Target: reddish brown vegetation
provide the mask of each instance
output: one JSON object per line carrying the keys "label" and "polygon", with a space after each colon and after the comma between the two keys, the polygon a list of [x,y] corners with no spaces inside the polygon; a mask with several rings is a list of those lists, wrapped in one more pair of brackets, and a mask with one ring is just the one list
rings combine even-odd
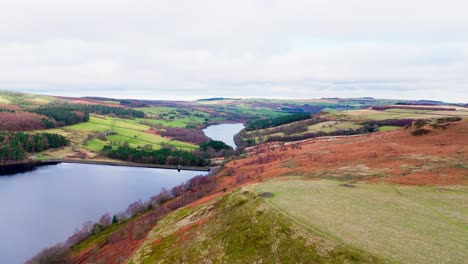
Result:
{"label": "reddish brown vegetation", "polygon": [[[411,130],[402,130],[351,137],[314,139],[293,143],[270,143],[253,148],[247,158],[230,162],[220,174],[227,176],[222,179],[218,188],[227,187],[228,189],[239,186],[239,175],[243,175],[242,184],[282,175],[293,174],[321,178],[342,178],[375,182],[383,181],[404,184],[420,185],[427,184],[443,185],[468,183],[466,169],[458,164],[467,164],[468,121],[464,120],[452,124],[442,130],[434,130],[429,134],[416,137],[411,135]],[[365,171],[355,171],[360,168]]]}
{"label": "reddish brown vegetation", "polygon": [[4,104],[0,104],[0,109],[18,110],[21,108],[17,105]]}
{"label": "reddish brown vegetation", "polygon": [[[171,212],[196,200],[212,192],[216,185],[216,179],[212,176],[196,176],[185,183],[175,187],[170,191],[163,189],[159,194],[154,196],[146,203],[138,201],[131,204],[119,219],[126,219],[132,216],[143,213],[150,204],[152,209],[147,212],[123,225],[102,242],[78,253],[74,258],[74,263],[92,263],[98,261],[101,263],[120,263],[129,257],[141,244],[143,240],[154,225],[156,224],[157,220]],[[75,244],[89,236],[92,228],[92,221],[88,224],[85,224],[83,228],[70,237],[68,243]],[[109,222],[109,217],[105,217],[105,222]]]}
{"label": "reddish brown vegetation", "polygon": [[[410,185],[456,185],[461,183],[461,180],[466,177],[466,173],[461,170],[445,169],[439,172],[416,172],[406,176],[400,176],[393,178],[387,179],[386,182],[399,184]],[[466,184],[466,178],[465,182]]]}
{"label": "reddish brown vegetation", "polygon": [[80,263],[101,263],[105,264],[122,263],[126,259],[140,246],[147,234],[154,225],[156,220],[153,214],[149,213],[140,217],[135,221],[131,221],[124,225],[105,240],[99,244],[86,249],[80,252],[78,255],[74,256],[73,263],[77,264]]}
{"label": "reddish brown vegetation", "polygon": [[33,113],[16,110],[15,112],[0,112],[0,130],[9,131],[26,131],[43,129],[47,128],[42,119],[47,119],[45,120],[51,121],[50,119],[42,115],[37,114]]}
{"label": "reddish brown vegetation", "polygon": [[60,99],[69,101],[74,104],[94,105],[101,105],[113,107],[122,107],[122,106],[118,104],[108,103],[101,101],[84,98],[67,97],[57,96],[53,96]]}

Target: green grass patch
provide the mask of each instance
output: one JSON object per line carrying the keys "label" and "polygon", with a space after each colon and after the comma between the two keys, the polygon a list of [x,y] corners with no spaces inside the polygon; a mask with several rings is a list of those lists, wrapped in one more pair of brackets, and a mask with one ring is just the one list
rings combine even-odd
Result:
{"label": "green grass patch", "polygon": [[398,129],[400,129],[400,127],[396,126],[381,126],[380,128],[379,126],[379,131],[382,132],[390,131]]}
{"label": "green grass patch", "polygon": [[275,197],[267,199],[271,204],[293,218],[311,228],[336,239],[365,250],[398,261],[412,263],[439,263],[443,262],[462,263],[468,258],[468,203],[468,190],[466,186],[459,186],[447,188],[438,188],[403,186],[380,184],[353,184],[353,188],[342,186],[343,182],[328,180],[306,180],[292,179],[287,181],[271,181],[260,184],[256,188],[256,192],[273,192]]}
{"label": "green grass patch", "polygon": [[141,122],[144,121],[157,125],[161,125],[169,127],[181,127],[183,128],[188,126],[186,125],[200,124],[204,122],[204,119],[200,118],[199,119],[195,118],[180,118],[172,120],[154,119],[136,119]]}
{"label": "green grass patch", "polygon": [[59,101],[56,98],[49,96],[32,94],[15,92],[5,91],[0,91],[0,103],[3,104],[11,104],[18,105],[22,107],[42,105],[47,104],[54,101]]}
{"label": "green grass patch", "polygon": [[6,96],[0,95],[0,104],[10,104],[10,100],[8,100],[8,98]]}
{"label": "green grass patch", "polygon": [[363,126],[352,122],[331,121],[327,121],[325,122],[324,122],[308,126],[308,132],[317,132],[321,131],[326,132],[334,132],[338,130],[354,129],[358,129]]}
{"label": "green grass patch", "polygon": [[[97,152],[112,141],[122,142],[128,142],[132,148],[133,147],[148,145],[152,145],[154,149],[159,149],[164,143],[184,150],[193,150],[198,148],[198,146],[193,144],[170,139],[154,134],[144,132],[151,127],[141,124],[136,120],[130,120],[117,118],[98,116],[95,115],[90,117],[89,122],[74,125],[61,128],[47,130],[47,132],[53,132],[67,136],[67,138],[71,138],[73,143],[92,151]],[[86,140],[86,144],[83,144],[88,134],[96,136],[95,135],[108,131],[116,132],[116,135],[106,135],[107,141],[103,141],[95,137],[90,140]]]}
{"label": "green grass patch", "polygon": [[328,112],[326,116],[330,118],[335,118],[343,120],[353,120],[357,121],[376,120],[401,119],[422,119],[439,118],[447,116],[451,116],[456,114],[455,112],[447,113],[435,113],[430,111],[422,110],[393,109],[389,109],[382,111],[367,109],[358,110],[336,111]]}
{"label": "green grass patch", "polygon": [[209,118],[211,116],[207,113],[190,109],[170,107],[146,107],[142,108],[137,109],[146,113],[147,119],[135,119],[139,122],[144,121],[149,122],[153,124],[159,124],[164,126],[175,127],[185,127],[189,125],[196,125],[201,124],[205,122],[205,118]]}

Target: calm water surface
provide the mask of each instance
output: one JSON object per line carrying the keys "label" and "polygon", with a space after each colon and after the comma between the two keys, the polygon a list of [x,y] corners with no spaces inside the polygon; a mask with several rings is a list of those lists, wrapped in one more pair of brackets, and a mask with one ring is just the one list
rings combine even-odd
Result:
{"label": "calm water surface", "polygon": [[170,188],[204,172],[182,171],[146,168],[120,167],[97,165],[71,164],[61,164],[41,167],[34,171],[10,176],[0,176],[0,263],[22,263],[43,248],[63,241],[87,220],[97,220],[103,214],[107,212],[112,214],[126,209],[129,204],[139,199],[144,200],[159,192],[162,187]]}
{"label": "calm water surface", "polygon": [[234,138],[233,140],[234,135],[241,131],[244,127],[245,126],[241,123],[238,123],[234,124],[224,124],[214,125],[210,126],[203,130],[206,135],[214,140],[217,140],[222,141],[228,145],[233,147],[234,149],[236,148],[236,144],[234,142]]}

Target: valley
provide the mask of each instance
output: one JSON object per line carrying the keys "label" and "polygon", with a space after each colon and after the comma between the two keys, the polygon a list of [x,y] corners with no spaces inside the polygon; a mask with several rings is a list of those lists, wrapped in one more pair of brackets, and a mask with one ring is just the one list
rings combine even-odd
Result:
{"label": "valley", "polygon": [[[467,258],[468,214],[467,202],[468,168],[467,151],[468,129],[467,108],[463,105],[443,104],[425,105],[414,102],[373,99],[325,99],[297,101],[256,99],[229,99],[217,98],[186,102],[181,101],[120,100],[109,98],[36,97],[29,95],[5,93],[1,109],[5,116],[20,114],[41,121],[33,126],[18,126],[18,122],[2,122],[6,137],[2,146],[5,166],[30,161],[52,161],[65,162],[55,166],[91,166],[74,171],[77,176],[85,171],[90,182],[105,175],[106,181],[96,186],[114,186],[117,182],[148,185],[132,188],[127,184],[114,191],[112,195],[134,194],[117,208],[102,202],[100,209],[87,213],[82,209],[70,214],[73,218],[66,220],[68,231],[60,233],[54,241],[42,242],[45,249],[31,259],[31,264],[52,256],[69,263],[198,263],[202,262],[255,263],[303,263],[306,258],[314,262],[405,263],[462,263]],[[76,207],[107,199],[98,198],[101,189],[96,189],[90,200],[76,199]],[[181,178],[177,170],[157,170],[151,167],[203,170],[212,169],[209,173],[189,171]],[[157,174],[155,187],[138,177],[153,171]],[[22,178],[34,177],[53,165],[26,172]],[[56,178],[51,184],[63,189],[70,180]],[[130,170],[129,175],[120,174],[104,165],[122,164],[114,170]],[[60,215],[66,208],[51,208],[50,214]],[[24,144],[12,144],[10,138],[19,138]],[[10,156],[8,149],[17,150],[20,156]],[[7,178],[13,182],[20,179],[17,174]],[[79,219],[91,219],[79,228]],[[67,164],[67,162],[98,164],[102,165]],[[62,145],[49,145],[59,139]],[[13,196],[2,200],[20,200]],[[144,170],[132,166],[150,167]],[[71,225],[78,229],[71,233]]]}

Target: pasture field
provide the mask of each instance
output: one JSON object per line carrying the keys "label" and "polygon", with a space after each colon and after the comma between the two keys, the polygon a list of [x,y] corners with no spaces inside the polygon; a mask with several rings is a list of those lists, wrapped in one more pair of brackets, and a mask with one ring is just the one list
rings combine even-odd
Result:
{"label": "pasture field", "polygon": [[10,104],[10,100],[5,96],[1,94],[0,95],[0,104]]}
{"label": "pasture field", "polygon": [[397,126],[381,126],[383,127],[379,127],[379,132],[383,132],[395,130],[401,128]]}
{"label": "pasture field", "polygon": [[203,123],[203,118],[202,120],[195,118],[179,118],[171,120],[159,119],[147,119],[139,118],[135,120],[142,122],[145,121],[151,124],[158,125],[166,126],[167,127],[171,127],[184,128],[191,125],[195,125]]}
{"label": "pasture field", "polygon": [[273,118],[284,115],[287,115],[288,113],[279,112],[275,110],[265,107],[254,107],[250,105],[246,104],[241,104],[234,108],[230,109],[226,109],[228,113],[229,112],[235,114],[258,116],[264,118]]}
{"label": "pasture field", "polygon": [[51,96],[40,95],[24,93],[11,92],[7,91],[0,91],[0,104],[13,104],[23,107],[21,106],[38,105],[42,105],[55,101],[57,101],[57,99]]}
{"label": "pasture field", "polygon": [[224,100],[219,100],[197,101],[197,104],[202,105],[209,105],[211,109],[216,111],[221,112],[237,115],[246,115],[255,117],[266,118],[272,118],[288,114],[280,110],[273,107],[269,107],[254,105],[256,103],[293,103],[293,101],[277,99],[222,99]]}
{"label": "pasture field", "polygon": [[268,203],[305,226],[322,234],[336,239],[345,243],[398,262],[413,263],[464,263],[468,257],[468,186],[421,187],[381,184],[371,184],[361,183],[345,184],[341,181],[325,180],[304,180],[299,178],[291,177],[286,180],[271,180],[252,187],[257,193],[266,192],[274,192],[274,197],[265,199]]}
{"label": "pasture field", "polygon": [[[159,135],[147,132],[150,128],[149,126],[138,124],[136,120],[131,120],[93,115],[90,118],[89,122],[82,123],[65,127],[46,130],[46,132],[62,134],[71,140],[74,145],[96,152],[100,151],[104,146],[109,144],[109,142],[114,141],[122,143],[127,142],[133,147],[148,145],[152,145],[153,149],[159,149],[164,144],[170,145],[185,150],[193,150],[197,148],[196,145],[166,138]],[[96,135],[106,131],[116,132],[116,135],[110,135],[106,136],[107,142],[96,138]]]}
{"label": "pasture field", "polygon": [[401,119],[424,119],[437,118],[458,116],[463,117],[468,117],[468,108],[458,107],[457,106],[456,111],[435,111],[429,110],[395,109],[380,110],[366,109],[357,110],[337,111],[330,111],[324,116],[326,117],[341,120],[359,121],[374,120]]}
{"label": "pasture field", "polygon": [[[357,129],[363,126],[352,122],[331,121],[327,121],[325,122],[319,123],[314,125],[308,126],[308,132],[317,132],[321,131],[326,132],[333,132],[338,130],[353,129]],[[303,133],[308,133],[306,132],[305,132]]]}
{"label": "pasture field", "polygon": [[145,107],[143,108],[136,108],[136,109],[144,112],[149,118],[147,119],[136,119],[137,122],[146,121],[153,124],[159,124],[164,126],[175,127],[186,127],[192,125],[197,125],[201,124],[205,122],[205,118],[209,118],[209,114],[201,111],[172,107]]}

